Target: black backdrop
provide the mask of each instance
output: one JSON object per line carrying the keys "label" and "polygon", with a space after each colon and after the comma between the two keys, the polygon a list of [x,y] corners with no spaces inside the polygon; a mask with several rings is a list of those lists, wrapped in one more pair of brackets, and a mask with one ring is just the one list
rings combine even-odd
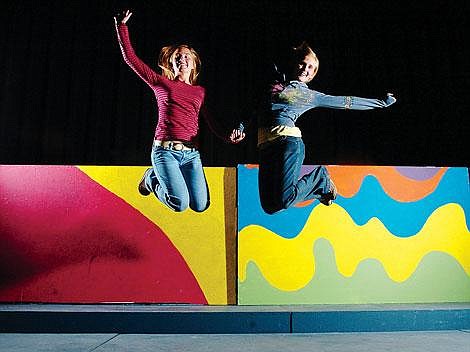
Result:
{"label": "black backdrop", "polygon": [[[247,117],[256,101],[271,61],[282,60],[282,49],[306,39],[320,58],[320,70],[311,87],[328,94],[385,98],[385,92],[393,92],[399,102],[389,109],[362,112],[313,109],[299,120],[307,149],[306,164],[343,164],[468,166],[469,150],[465,145],[469,130],[468,116],[469,94],[468,20],[470,5],[454,1],[293,1],[220,1],[119,1],[103,0],[73,1],[3,1],[0,22],[0,148],[0,164],[49,164],[148,165],[150,148],[157,116],[154,98],[151,91],[123,62],[115,37],[113,15],[121,9],[130,8],[134,13],[128,24],[137,54],[154,68],[159,47],[176,42],[188,42],[200,52],[203,62],[201,82],[209,91],[211,110],[228,130],[238,119]],[[201,128],[201,152],[205,166],[228,166],[256,162],[256,124],[252,125],[245,143],[237,146],[228,145],[214,137],[203,122]]]}

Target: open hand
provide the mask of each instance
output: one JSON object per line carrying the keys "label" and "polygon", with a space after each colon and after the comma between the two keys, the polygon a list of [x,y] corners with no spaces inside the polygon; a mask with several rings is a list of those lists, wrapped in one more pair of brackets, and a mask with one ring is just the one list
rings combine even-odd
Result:
{"label": "open hand", "polygon": [[116,24],[120,23],[124,24],[128,21],[132,14],[133,13],[129,11],[131,10],[126,10],[117,15],[113,17],[115,18],[114,19]]}
{"label": "open hand", "polygon": [[245,133],[243,132],[239,129],[234,129],[231,134],[229,138],[230,142],[234,144],[236,144],[242,141],[245,137]]}

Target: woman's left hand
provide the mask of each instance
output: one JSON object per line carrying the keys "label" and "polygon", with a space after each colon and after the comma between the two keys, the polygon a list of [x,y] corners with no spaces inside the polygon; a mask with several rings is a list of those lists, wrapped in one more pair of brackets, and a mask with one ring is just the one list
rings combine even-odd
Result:
{"label": "woman's left hand", "polygon": [[245,137],[245,133],[238,129],[234,129],[231,134],[229,138],[230,142],[234,144],[236,144],[242,141]]}
{"label": "woman's left hand", "polygon": [[389,106],[395,103],[397,100],[392,93],[387,93],[387,96],[385,101],[387,105],[388,106]]}

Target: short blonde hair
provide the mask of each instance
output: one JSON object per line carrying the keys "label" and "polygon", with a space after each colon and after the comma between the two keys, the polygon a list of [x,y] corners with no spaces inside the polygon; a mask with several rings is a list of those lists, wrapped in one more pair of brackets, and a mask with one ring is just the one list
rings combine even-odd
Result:
{"label": "short blonde hair", "polygon": [[302,60],[306,57],[309,56],[314,62],[316,67],[312,78],[317,74],[319,66],[319,62],[318,58],[315,53],[311,48],[306,41],[304,41],[299,45],[297,46],[292,48],[293,52],[291,65],[294,67]]}
{"label": "short blonde hair", "polygon": [[200,72],[201,65],[201,61],[199,56],[197,52],[190,46],[185,44],[179,45],[172,45],[164,47],[161,50],[158,57],[158,65],[162,70],[162,74],[169,79],[174,80],[175,76],[172,63],[178,50],[185,48],[189,50],[191,54],[194,64],[194,68],[191,72],[190,77],[190,83],[194,85],[197,81],[197,78]]}

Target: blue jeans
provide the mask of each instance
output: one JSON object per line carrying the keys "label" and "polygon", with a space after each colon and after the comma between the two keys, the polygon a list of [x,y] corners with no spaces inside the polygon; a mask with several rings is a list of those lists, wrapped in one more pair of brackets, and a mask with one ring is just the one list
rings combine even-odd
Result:
{"label": "blue jeans", "polygon": [[151,158],[153,168],[146,171],[145,178],[145,185],[148,190],[154,193],[159,200],[173,210],[179,212],[185,210],[189,207],[196,212],[201,212],[207,209],[210,203],[207,183],[201,161],[199,152],[196,150],[191,150],[179,151],[167,149],[160,146],[152,146]]}
{"label": "blue jeans", "polygon": [[266,213],[272,214],[306,200],[317,199],[329,191],[330,185],[330,178],[325,166],[316,166],[313,171],[299,179],[301,168],[305,155],[305,147],[301,138],[288,136],[283,136],[270,143],[266,146],[262,146],[259,151],[259,192],[261,204]]}

